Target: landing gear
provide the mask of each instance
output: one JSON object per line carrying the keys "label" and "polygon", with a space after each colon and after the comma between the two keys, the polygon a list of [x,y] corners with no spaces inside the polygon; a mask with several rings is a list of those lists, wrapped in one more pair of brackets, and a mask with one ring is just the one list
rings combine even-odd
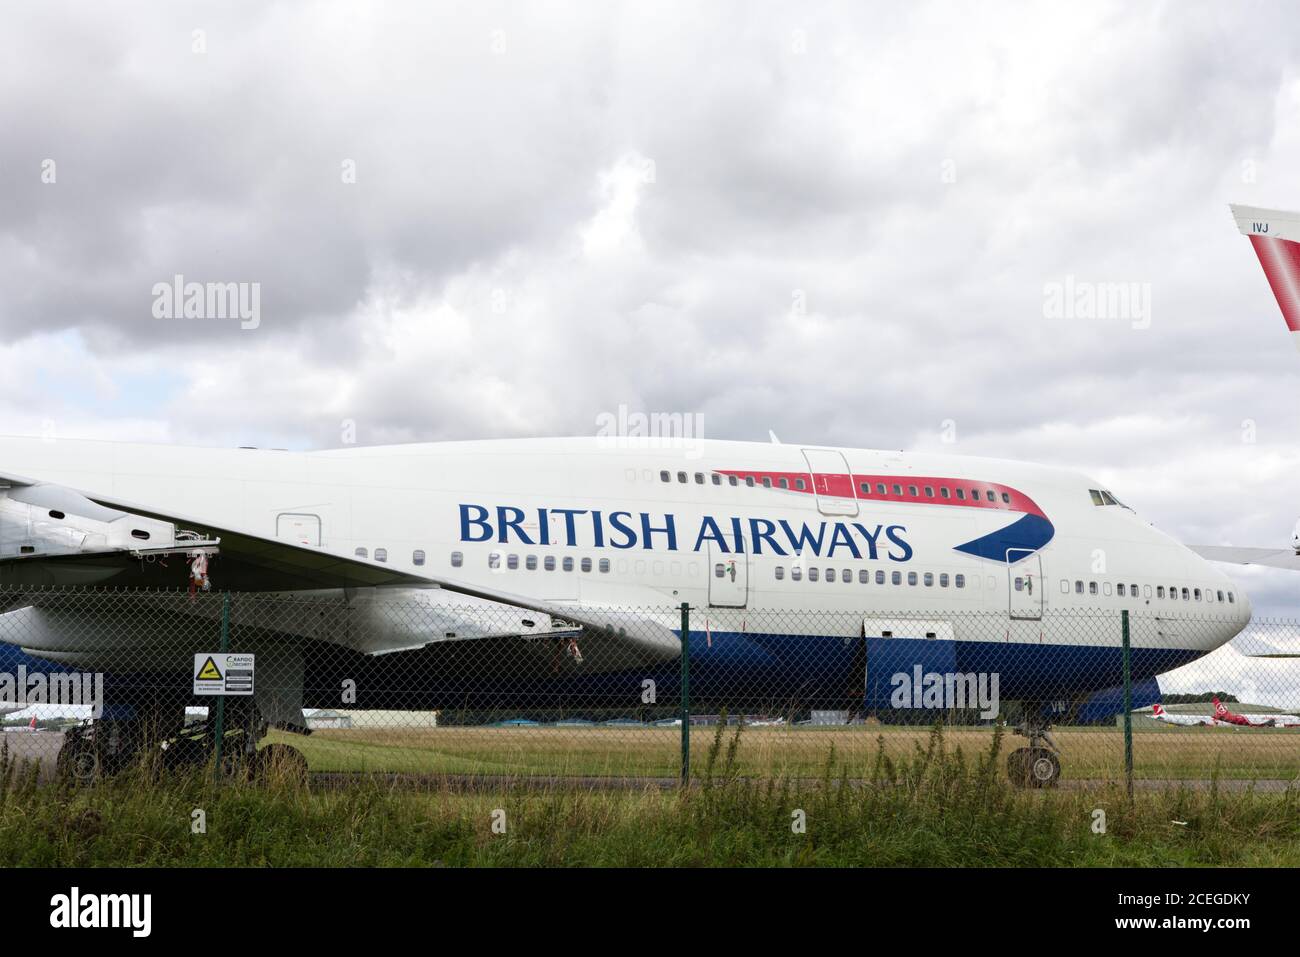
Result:
{"label": "landing gear", "polygon": [[1008,775],[1015,786],[1025,788],[1054,788],[1060,780],[1061,768],[1058,749],[1050,734],[1050,725],[1033,709],[1027,708],[1025,720],[1014,729],[1016,734],[1027,737],[1030,743],[1030,747],[1017,749],[1008,755]]}
{"label": "landing gear", "polygon": [[[58,777],[76,787],[90,786],[137,761],[162,772],[191,769],[209,764],[215,758],[215,722],[210,718],[184,725],[184,703],[169,709],[153,709],[147,717],[89,721],[67,732],[57,759]],[[269,728],[251,700],[246,702],[228,702],[221,741],[221,774],[228,779],[252,779],[260,781],[275,779],[307,780],[307,761],[300,751],[288,744],[272,743],[259,751],[258,742],[264,738]],[[169,724],[160,720],[163,712],[174,716]]]}

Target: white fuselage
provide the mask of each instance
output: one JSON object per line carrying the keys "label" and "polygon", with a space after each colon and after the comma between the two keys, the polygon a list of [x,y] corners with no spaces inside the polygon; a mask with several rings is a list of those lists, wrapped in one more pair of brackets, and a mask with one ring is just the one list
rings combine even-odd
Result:
{"label": "white fuselage", "polygon": [[1247,597],[1223,573],[1101,492],[1101,485],[1075,472],[993,459],[706,440],[657,446],[652,440],[584,438],[457,442],[305,452],[184,448],[89,441],[0,438],[2,469],[188,520],[288,540],[436,579],[451,579],[548,602],[603,606],[708,608],[716,620],[759,619],[764,610],[942,618],[974,611],[1007,614],[1006,641],[1113,644],[1116,636],[1093,627],[1042,629],[1045,612],[1107,610],[1204,624],[1135,634],[1134,644],[1209,650],[1230,639],[1250,618]]}

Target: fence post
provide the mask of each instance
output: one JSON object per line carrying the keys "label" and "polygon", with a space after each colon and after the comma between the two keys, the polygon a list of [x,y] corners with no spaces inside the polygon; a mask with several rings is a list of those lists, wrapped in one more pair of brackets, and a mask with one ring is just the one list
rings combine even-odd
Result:
{"label": "fence post", "polygon": [[[216,780],[220,782],[222,775],[225,695],[217,696],[215,705],[214,742],[215,768],[214,772]],[[219,652],[224,653],[229,651],[230,594],[227,590],[223,598]]]}
{"label": "fence post", "polygon": [[1126,785],[1128,796],[1131,800],[1133,796],[1133,762],[1131,676],[1130,663],[1130,630],[1128,610],[1123,610],[1121,614],[1122,624],[1122,652],[1124,727]]}
{"label": "fence post", "polygon": [[680,783],[684,787],[689,784],[690,768],[690,697],[689,604],[685,602],[680,604],[681,618],[680,697],[681,744]]}

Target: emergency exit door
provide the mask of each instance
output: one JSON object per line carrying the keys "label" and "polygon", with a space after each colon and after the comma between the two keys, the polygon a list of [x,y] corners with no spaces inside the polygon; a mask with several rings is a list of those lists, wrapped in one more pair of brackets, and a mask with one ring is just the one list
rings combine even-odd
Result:
{"label": "emergency exit door", "polygon": [[1007,581],[1010,619],[1034,620],[1041,619],[1045,600],[1045,587],[1042,570],[1041,554],[1031,549],[1007,549]]}
{"label": "emergency exit door", "polygon": [[747,603],[748,555],[722,552],[716,542],[709,542],[709,604],[714,607],[745,607]]}
{"label": "emergency exit door", "polygon": [[852,478],[847,461],[841,451],[814,449],[803,449],[803,454],[811,474],[812,485],[818,509],[823,515],[837,515],[856,516],[858,512],[858,503]]}

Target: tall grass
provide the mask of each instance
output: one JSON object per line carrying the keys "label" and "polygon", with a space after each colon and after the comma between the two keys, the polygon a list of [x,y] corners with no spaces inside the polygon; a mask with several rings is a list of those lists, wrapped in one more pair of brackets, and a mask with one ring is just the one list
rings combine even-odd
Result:
{"label": "tall grass", "polygon": [[[1222,793],[1217,787],[1140,793],[1131,803],[1121,789],[1043,792],[1013,790],[1004,780],[1001,734],[973,757],[949,746],[938,727],[903,758],[887,753],[881,741],[869,760],[842,757],[829,747],[818,778],[751,777],[744,774],[742,729],[718,725],[693,788],[601,791],[568,786],[466,793],[447,788],[412,791],[364,778],[354,786],[316,790],[292,773],[272,774],[267,782],[215,781],[209,768],[178,775],[144,763],[90,789],[38,784],[33,769],[16,766],[0,746],[0,865],[60,866],[533,865],[728,866],[1239,865],[1300,864],[1300,818],[1296,794]],[[195,810],[202,811],[207,830],[194,834]],[[1105,811],[1105,833],[1094,833],[1097,810]]]}

